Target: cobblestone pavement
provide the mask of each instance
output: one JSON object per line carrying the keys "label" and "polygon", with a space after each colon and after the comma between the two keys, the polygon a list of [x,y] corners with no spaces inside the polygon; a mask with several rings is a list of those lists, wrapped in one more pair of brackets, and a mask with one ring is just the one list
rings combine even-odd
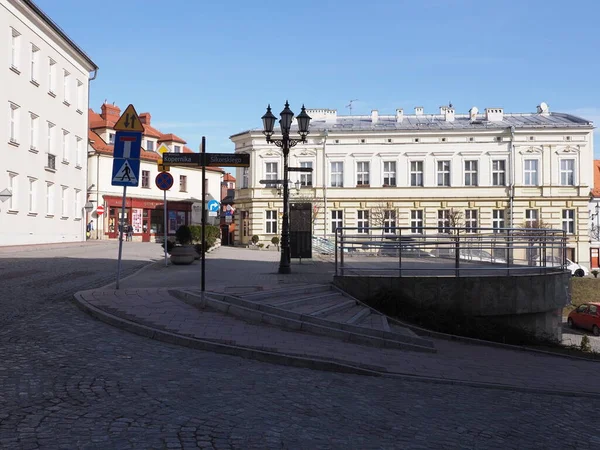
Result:
{"label": "cobblestone pavement", "polygon": [[[326,448],[387,449],[466,448],[499,449],[525,448],[535,449],[599,448],[600,437],[593,426],[582,432],[575,424],[584,417],[595,417],[600,411],[600,404],[597,400],[422,383],[324,372],[273,365],[174,346],[136,336],[94,320],[71,304],[71,292],[100,286],[113,278],[116,253],[114,243],[98,243],[22,253],[0,252],[0,310],[0,449],[153,449],[164,448],[317,449]],[[133,244],[125,251],[124,268],[130,272],[156,254],[156,244]]]}

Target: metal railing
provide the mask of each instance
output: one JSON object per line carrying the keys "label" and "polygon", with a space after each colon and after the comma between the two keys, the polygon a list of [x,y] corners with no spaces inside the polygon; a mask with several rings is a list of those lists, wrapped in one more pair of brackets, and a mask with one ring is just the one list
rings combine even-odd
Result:
{"label": "metal railing", "polygon": [[457,276],[492,276],[562,272],[567,270],[566,249],[566,231],[554,229],[520,228],[412,227],[373,227],[367,228],[343,227],[337,229],[335,235],[335,275],[359,274],[405,276],[410,275]]}

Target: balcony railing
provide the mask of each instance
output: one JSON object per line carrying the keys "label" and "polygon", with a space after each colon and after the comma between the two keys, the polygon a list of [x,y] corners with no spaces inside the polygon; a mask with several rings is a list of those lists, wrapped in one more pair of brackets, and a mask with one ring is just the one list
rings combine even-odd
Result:
{"label": "balcony railing", "polygon": [[567,237],[564,230],[527,228],[472,228],[456,227],[442,228],[442,234],[439,227],[384,227],[356,228],[342,227],[335,231],[335,265],[336,275],[423,276],[491,276],[553,273],[567,271],[566,248]]}

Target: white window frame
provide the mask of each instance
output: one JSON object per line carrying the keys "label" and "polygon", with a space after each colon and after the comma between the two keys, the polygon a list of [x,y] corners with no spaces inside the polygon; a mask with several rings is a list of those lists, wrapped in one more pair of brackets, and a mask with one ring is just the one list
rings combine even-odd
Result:
{"label": "white window frame", "polygon": [[337,210],[331,210],[331,232],[333,235],[336,231],[336,228],[345,226],[343,224],[343,210],[339,209],[335,209]]}
{"label": "white window frame", "polygon": [[15,29],[11,27],[11,68],[15,69],[15,70],[20,72],[20,46],[21,34]]}
{"label": "white window frame", "polygon": [[267,180],[275,180],[279,179],[279,161],[266,161],[265,160],[263,170],[264,168],[264,179]]}
{"label": "white window frame", "polygon": [[8,202],[8,207],[9,211],[18,212],[18,201],[19,193],[18,178],[18,174],[13,172],[9,172],[8,176],[9,178],[8,183],[8,187],[11,191],[12,194]]}
{"label": "white window frame", "polygon": [[469,159],[463,161],[464,177],[464,186],[479,186],[479,160],[475,159]]}
{"label": "white window frame", "polygon": [[28,177],[28,210],[29,214],[35,214],[37,207],[36,203],[37,203],[36,189],[37,183],[37,178]]}
{"label": "white window frame", "polygon": [[[540,158],[528,158],[523,160],[523,186],[539,186],[540,180],[539,174],[540,170]],[[528,163],[535,163],[535,170],[530,167],[528,167]],[[535,180],[532,180],[531,177],[535,177]]]}
{"label": "white window frame", "polygon": [[249,169],[248,167],[244,167],[243,169],[242,167],[242,184],[241,188],[244,189],[250,188],[249,187]]}
{"label": "white window frame", "polygon": [[31,43],[30,66],[30,81],[39,86],[38,80],[39,64],[39,60],[40,50],[35,44]]}
{"label": "white window frame", "polygon": [[12,102],[9,102],[9,142],[15,144],[19,144],[19,124],[20,126],[19,120],[20,116],[19,111],[20,107]]}
{"label": "white window frame", "polygon": [[568,234],[575,234],[575,209],[562,209],[562,229]]}
{"label": "white window frame", "polygon": [[357,210],[357,233],[360,234],[369,234],[369,210]]}
{"label": "white window frame", "polygon": [[74,215],[74,219],[77,220],[81,220],[82,216],[81,194],[81,190],[77,189],[74,189],[74,194],[75,198],[74,207],[75,208]]}
{"label": "white window frame", "polygon": [[424,211],[421,209],[414,209],[410,211],[410,221],[411,233],[423,234],[424,218]]}
{"label": "white window frame", "polygon": [[[300,182],[301,186],[306,187],[312,187],[313,185],[313,172],[301,172],[300,175]],[[300,163],[300,167],[305,168],[313,168],[313,161],[301,161]]]}
{"label": "white window frame", "polygon": [[540,213],[539,209],[526,209],[525,212],[525,220],[526,228],[533,228],[535,224],[535,222],[539,222],[539,217]]}
{"label": "white window frame", "polygon": [[356,161],[356,186],[370,186],[370,161]]}
{"label": "white window frame", "polygon": [[[559,170],[560,186],[576,186],[576,162],[575,158],[559,158]],[[567,167],[570,162],[571,167]]]}
{"label": "white window frame", "polygon": [[39,116],[32,112],[30,112],[30,150],[38,150],[39,130]]}
{"label": "white window frame", "polygon": [[61,217],[65,218],[69,218],[68,213],[69,213],[68,208],[68,186],[61,186]]}
{"label": "white window frame", "polygon": [[54,132],[55,126],[52,122],[47,122],[47,148],[46,153],[53,155],[56,155],[56,152],[54,150]]}
{"label": "white window frame", "polygon": [[62,148],[62,161],[64,162],[68,162],[69,160],[69,131],[63,129],[62,132],[62,140],[61,144]]}
{"label": "white window frame", "polygon": [[146,142],[146,150],[149,151],[154,151],[154,141],[147,139]]}
{"label": "white window frame", "polygon": [[70,78],[71,73],[66,70],[63,70],[63,102],[68,106],[70,105],[71,99]]}
{"label": "white window frame", "polygon": [[278,222],[278,210],[265,210],[265,230],[266,234],[277,234],[278,232],[277,228]]}
{"label": "white window frame", "polygon": [[173,146],[174,150],[174,153],[181,153],[181,146],[179,145],[175,145]]}
{"label": "white window frame", "polygon": [[383,161],[383,186],[396,187],[397,185],[397,161]]}
{"label": "white window frame", "polygon": [[330,187],[344,187],[344,161],[330,161]]}
{"label": "white window frame", "polygon": [[49,58],[48,71],[48,92],[53,96],[55,96],[56,86],[56,69],[57,63],[51,58]]}
{"label": "white window frame", "polygon": [[[436,160],[436,185],[439,187],[447,187],[451,186],[451,160]],[[439,181],[441,176],[441,182]],[[444,165],[447,164],[447,167]]]}
{"label": "white window frame", "polygon": [[83,112],[84,108],[84,86],[83,82],[78,79],[76,81],[76,98],[77,112]]}
{"label": "white window frame", "polygon": [[53,182],[46,182],[46,216],[54,216],[55,212],[55,186]]}
{"label": "white window frame", "polygon": [[506,159],[496,159],[492,161],[492,186],[506,186],[507,175],[506,172],[506,166],[507,162]]}
{"label": "white window frame", "polygon": [[465,229],[467,233],[476,233],[479,226],[479,215],[477,209],[465,209]]}
{"label": "white window frame", "polygon": [[76,167],[82,167],[83,154],[84,150],[83,145],[83,139],[78,136],[75,136],[76,140]]}
{"label": "white window frame", "polygon": [[[409,185],[412,187],[424,187],[424,170],[425,164],[424,160],[410,160],[409,163]],[[413,181],[413,174],[414,176],[414,184]],[[420,182],[418,181],[420,176]]]}
{"label": "white window frame", "polygon": [[498,233],[503,231],[500,229],[506,228],[506,224],[505,219],[506,214],[505,209],[492,209],[492,228],[494,229],[494,233]]}
{"label": "white window frame", "polygon": [[450,222],[450,213],[451,213],[450,209],[441,209],[437,211],[437,221],[438,233],[450,233],[451,230],[449,229],[451,225]]}
{"label": "white window frame", "polygon": [[397,213],[395,209],[383,210],[383,226],[384,228],[383,233],[388,234],[395,234],[396,232],[395,228],[397,227]]}

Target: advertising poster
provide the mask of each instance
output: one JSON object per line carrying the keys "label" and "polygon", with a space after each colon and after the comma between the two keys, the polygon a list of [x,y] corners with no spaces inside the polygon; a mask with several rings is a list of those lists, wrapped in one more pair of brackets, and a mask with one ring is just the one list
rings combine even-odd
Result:
{"label": "advertising poster", "polygon": [[178,228],[177,223],[177,212],[175,211],[168,211],[168,233],[170,234],[174,234]]}
{"label": "advertising poster", "polygon": [[135,233],[141,233],[142,231],[142,221],[143,209],[140,209],[136,208],[132,210],[132,224],[134,232]]}

